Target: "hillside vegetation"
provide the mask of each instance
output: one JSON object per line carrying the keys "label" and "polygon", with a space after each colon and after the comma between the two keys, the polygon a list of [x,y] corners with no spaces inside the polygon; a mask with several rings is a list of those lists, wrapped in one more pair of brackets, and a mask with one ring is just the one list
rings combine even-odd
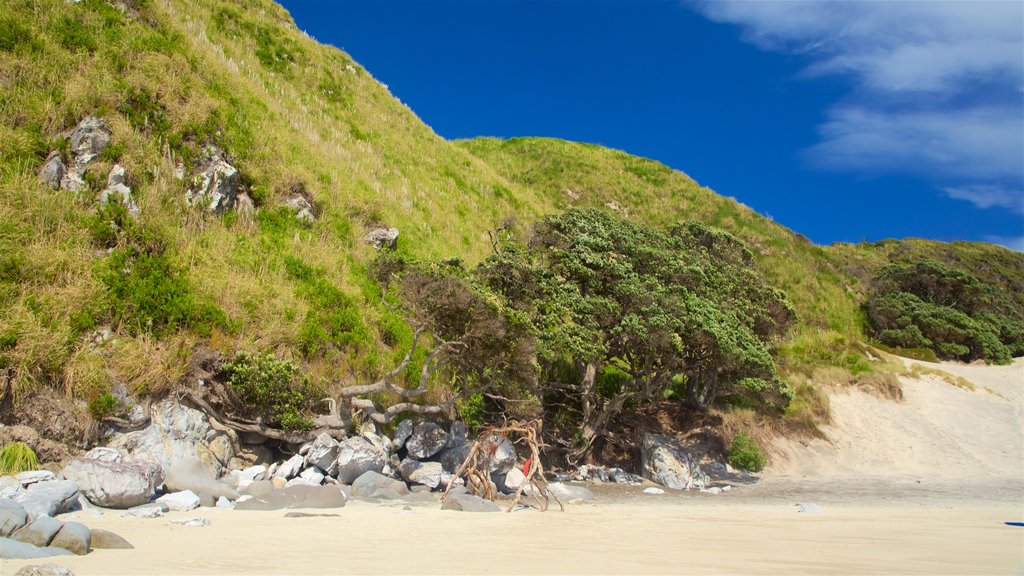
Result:
{"label": "hillside vegetation", "polygon": [[[5,404],[55,392],[103,418],[117,411],[114,390],[121,385],[133,397],[164,394],[178,386],[197,347],[209,348],[228,358],[261,358],[288,382],[302,383],[304,412],[316,408],[316,395],[363,384],[401,365],[398,377],[417,387],[429,357],[406,313],[421,310],[439,323],[446,312],[412,304],[383,282],[374,263],[379,251],[362,240],[367,232],[382,225],[400,230],[394,260],[421,263],[447,261],[469,271],[493,253],[499,235],[526,246],[538,222],[573,208],[598,208],[618,225],[672,247],[670,228],[688,220],[723,230],[750,250],[749,273],[784,292],[796,314],[791,327],[749,345],[772,356],[757,378],[792,383],[794,394],[785,418],[808,423],[827,416],[815,387],[835,378],[881,378],[892,366],[869,360],[873,329],[865,307],[875,278],[890,261],[907,264],[928,258],[969,274],[1006,297],[998,313],[1024,318],[1024,256],[987,244],[904,241],[822,247],[659,163],[593,145],[546,139],[444,141],[347,54],[305,36],[281,7],[267,0],[82,0],[9,0],[0,19],[0,364]],[[110,143],[88,167],[79,192],[50,188],[37,175],[52,152],[68,159],[68,133],[85,117],[96,116],[110,129]],[[186,192],[214,147],[225,151],[255,209],[214,214],[186,202]],[[115,165],[122,167],[136,208],[97,199]],[[421,402],[437,404],[452,400],[453,373],[432,372]],[[311,202],[316,217],[303,221],[285,203],[297,193]],[[270,416],[302,428],[310,417],[290,404]],[[505,310],[477,285],[469,284],[467,301]],[[463,362],[449,364],[485,377],[495,372]],[[274,387],[274,399],[294,396]],[[383,405],[396,400],[377,393]]]}

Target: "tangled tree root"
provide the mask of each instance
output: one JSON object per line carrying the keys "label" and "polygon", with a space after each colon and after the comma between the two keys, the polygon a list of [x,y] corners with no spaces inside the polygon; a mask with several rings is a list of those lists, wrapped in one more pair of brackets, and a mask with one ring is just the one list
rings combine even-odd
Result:
{"label": "tangled tree root", "polygon": [[[490,466],[501,439],[505,438],[514,444],[525,445],[530,451],[529,465],[526,470],[525,479],[517,489],[513,500],[505,512],[510,512],[520,503],[525,486],[530,486],[532,495],[536,500],[542,511],[546,511],[552,498],[559,506],[560,510],[564,512],[564,505],[549,489],[544,473],[539,450],[544,446],[540,439],[542,420],[536,419],[526,422],[514,420],[497,427],[493,426],[486,427],[474,443],[466,459],[456,472],[455,477],[465,477],[467,488],[471,494],[494,501],[496,495],[494,486],[489,477]],[[450,482],[442,498],[442,502],[446,501],[454,484]]]}

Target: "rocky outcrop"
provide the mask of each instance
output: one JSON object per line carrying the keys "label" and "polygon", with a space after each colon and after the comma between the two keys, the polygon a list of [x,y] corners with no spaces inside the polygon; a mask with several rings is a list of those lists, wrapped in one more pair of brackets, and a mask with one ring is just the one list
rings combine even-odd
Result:
{"label": "rocky outcrop", "polygon": [[96,159],[111,142],[112,133],[103,120],[94,116],[87,116],[73,129],[70,135],[70,153],[73,159],[73,163],[77,165],[85,165]]}
{"label": "rocky outcrop", "polygon": [[678,490],[701,489],[705,488],[709,481],[708,477],[701,469],[697,462],[690,457],[682,446],[672,438],[654,434],[644,434],[642,442],[642,473],[645,478],[669,488]]}
{"label": "rocky outcrop", "polygon": [[223,150],[215,147],[207,147],[205,151],[205,157],[197,169],[197,173],[192,178],[186,191],[186,201],[189,205],[200,207],[214,214],[222,215],[233,207],[240,192],[241,181],[239,172],[229,161]]}
{"label": "rocky outcrop", "polygon": [[135,459],[152,461],[158,464],[165,470],[175,461],[191,457],[197,458],[215,478],[225,473],[228,462],[238,453],[238,437],[233,431],[215,428],[203,412],[171,401],[162,401],[151,406],[151,421],[149,426],[142,430],[117,435],[107,446],[131,453]]}
{"label": "rocky outcrop", "polygon": [[399,236],[399,230],[396,228],[376,228],[369,231],[364,238],[365,242],[378,249],[394,250],[397,246],[397,240]]}
{"label": "rocky outcrop", "polygon": [[116,163],[112,168],[108,176],[107,187],[98,193],[97,200],[104,208],[109,202],[113,201],[118,202],[123,205],[130,215],[137,218],[140,214],[140,210],[133,198],[131,188],[127,185],[125,172],[124,168]]}
{"label": "rocky outcrop", "polygon": [[[87,453],[86,457],[71,460],[65,467],[61,475],[73,482],[87,499],[94,505],[106,508],[124,509],[143,504],[149,501],[155,493],[156,489],[163,481],[164,475],[160,466],[151,462],[141,461],[121,462],[89,458]],[[99,453],[100,456],[108,456],[108,453]]]}

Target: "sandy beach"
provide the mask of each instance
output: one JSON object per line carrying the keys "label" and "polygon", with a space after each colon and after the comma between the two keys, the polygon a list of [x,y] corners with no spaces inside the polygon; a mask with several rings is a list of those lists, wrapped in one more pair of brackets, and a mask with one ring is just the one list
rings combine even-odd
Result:
{"label": "sandy beach", "polygon": [[[338,516],[285,518],[286,511],[250,512],[205,508],[149,520],[87,510],[76,513],[78,521],[123,535],[135,546],[135,550],[97,550],[85,556],[50,559],[80,575],[159,574],[805,574],[839,573],[1024,574],[1024,529],[1003,524],[1024,519],[1024,458],[1022,454],[1024,361],[1009,367],[939,366],[971,380],[977,387],[969,391],[929,378],[904,382],[905,401],[897,403],[857,391],[835,391],[832,404],[837,424],[827,430],[830,441],[782,443],[773,465],[760,481],[717,495],[693,492],[645,495],[640,486],[595,486],[598,503],[567,506],[567,512],[526,510],[509,513],[475,514],[440,510],[437,503],[378,503],[354,501],[338,510],[306,510]],[[169,526],[171,519],[209,518],[209,527]],[[815,502],[824,510],[820,515],[798,513],[796,502]],[[9,575],[33,561],[4,561],[0,574]]]}

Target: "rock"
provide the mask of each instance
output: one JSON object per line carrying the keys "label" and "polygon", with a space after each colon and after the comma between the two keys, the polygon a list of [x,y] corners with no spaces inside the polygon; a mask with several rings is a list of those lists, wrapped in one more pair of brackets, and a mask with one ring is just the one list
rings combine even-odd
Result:
{"label": "rock", "polygon": [[17,530],[28,524],[28,514],[22,506],[13,500],[4,499],[0,499],[0,537],[8,537]]}
{"label": "rock", "polygon": [[112,463],[118,463],[122,461],[123,456],[119,451],[111,448],[103,447],[97,447],[92,449],[81,457],[84,459]]}
{"label": "rock", "polygon": [[216,501],[215,507],[220,508],[232,508],[233,506],[232,501],[222,496],[222,497],[218,498],[217,503]]}
{"label": "rock", "polygon": [[376,228],[369,231],[364,238],[365,242],[371,245],[375,248],[380,249],[394,250],[397,246],[397,241],[399,234],[398,228]]}
{"label": "rock", "polygon": [[408,456],[413,459],[422,460],[435,455],[445,448],[448,441],[448,433],[435,423],[421,423],[415,427],[413,432],[406,442],[405,446],[408,452]]}
{"label": "rock", "polygon": [[307,442],[302,445],[297,453],[304,456],[308,454],[311,449],[313,445],[313,442]]}
{"label": "rock", "polygon": [[24,566],[15,573],[15,576],[75,576],[75,574],[68,568],[54,564],[45,564]]}
{"label": "rock", "polygon": [[110,187],[117,185],[126,185],[126,170],[119,164],[115,164],[108,173],[107,186]]}
{"label": "rock", "polygon": [[799,507],[798,512],[808,514],[824,514],[823,510],[820,506],[815,503],[811,502],[802,502],[795,505]]}
{"label": "rock", "polygon": [[22,542],[39,547],[43,547],[48,546],[58,532],[63,527],[64,523],[54,518],[47,516],[41,516],[14,532],[11,537],[14,540]]}
{"label": "rock", "polygon": [[274,473],[274,477],[284,478],[286,480],[297,476],[300,471],[301,470],[305,460],[303,456],[298,454],[296,454],[287,460],[279,464],[278,468]]}
{"label": "rock", "polygon": [[238,437],[233,431],[214,428],[205,413],[168,400],[154,404],[151,408],[151,424],[145,429],[117,436],[108,446],[132,454],[134,459],[151,461],[158,464],[166,471],[173,462],[190,457],[198,458],[215,478],[223,475],[229,462],[238,452]]}
{"label": "rock", "polygon": [[169,511],[189,511],[200,507],[200,500],[199,496],[190,490],[169,493],[157,498],[156,502],[166,505]]}
{"label": "rock", "polygon": [[34,519],[44,516],[53,516],[70,510],[77,502],[80,493],[75,483],[69,480],[56,480],[36,483],[15,495],[13,499],[25,509],[30,519]]}
{"label": "rock", "polygon": [[359,435],[371,443],[380,453],[386,457],[389,455],[392,445],[390,439],[377,434],[375,431],[365,430]]}
{"label": "rock", "polygon": [[274,489],[272,482],[264,480],[259,481],[255,481],[246,488],[245,493],[248,495],[255,497],[261,497],[273,491]]}
{"label": "rock", "polygon": [[489,472],[494,473],[506,473],[514,467],[517,459],[517,457],[514,446],[507,438],[493,435],[488,437],[488,441],[496,443],[496,448],[490,461],[489,468]]}
{"label": "rock", "polygon": [[586,464],[579,467],[577,471],[573,476],[573,480],[580,481],[603,482],[609,482],[610,478],[606,470],[602,466],[586,465]]}
{"label": "rock", "polygon": [[442,503],[441,510],[452,510],[468,512],[500,512],[501,510],[494,502],[469,494],[461,494],[449,493],[447,498]]}
{"label": "rock", "polygon": [[130,216],[137,218],[141,213],[140,209],[134,201],[130,187],[124,184],[115,184],[104,189],[98,193],[97,200],[103,208],[112,200],[120,203],[125,207]]}
{"label": "rock", "polygon": [[287,480],[278,476],[276,476],[271,479],[271,483],[274,489],[280,490],[287,486]]}
{"label": "rock", "polygon": [[91,547],[94,549],[132,549],[135,548],[122,537],[112,532],[100,529],[91,529]]}
{"label": "rock", "polygon": [[315,219],[315,208],[305,196],[296,193],[291,195],[286,199],[284,205],[294,211],[298,220],[304,223],[312,223]]}
{"label": "rock", "polygon": [[697,462],[690,457],[679,443],[669,437],[653,434],[644,434],[642,444],[642,468],[644,477],[668,488],[679,490],[687,490],[693,488],[703,489],[709,481],[707,475],[702,472]]}
{"label": "rock", "polygon": [[446,447],[451,448],[468,443],[467,442],[468,430],[464,422],[459,421],[455,421],[450,425],[449,432],[449,439]]}
{"label": "rock", "polygon": [[192,179],[186,193],[186,201],[189,205],[202,207],[212,213],[219,215],[223,214],[234,206],[240,187],[240,176],[238,170],[228,162],[222,150],[210,147],[206,149],[207,157],[197,173]]}
{"label": "rock", "polygon": [[339,514],[319,513],[292,512],[291,512],[289,512],[284,515],[285,518],[299,518],[322,517],[339,517]]}
{"label": "rock", "polygon": [[404,447],[407,440],[413,431],[413,422],[409,419],[405,419],[400,422],[396,428],[394,434],[392,441],[393,450],[396,452]]}
{"label": "rock", "polygon": [[251,219],[255,213],[255,204],[249,195],[243,192],[239,192],[235,201],[235,209],[239,216],[247,219]]}
{"label": "rock", "polygon": [[718,487],[711,487],[700,491],[712,494],[716,494],[716,495],[722,492],[722,489]]}
{"label": "rock", "polygon": [[514,467],[506,473],[503,483],[505,487],[513,491],[517,490],[525,481],[525,476],[521,469]]}
{"label": "rock", "polygon": [[455,474],[465,461],[473,447],[468,444],[464,444],[449,449],[442,452],[438,458],[442,465],[445,471],[451,474]]}
{"label": "rock", "polygon": [[56,479],[56,475],[52,471],[46,470],[23,471],[15,476],[15,478],[22,486],[27,487],[28,485],[43,481],[51,481]]}
{"label": "rock", "polygon": [[334,508],[343,507],[347,500],[346,494],[337,486],[292,486],[280,491],[275,491],[247,500],[238,500],[235,504],[235,510],[275,510],[287,508]]}
{"label": "rock", "polygon": [[285,485],[286,488],[296,486],[312,486],[319,485],[318,483],[314,483],[311,481],[297,476],[293,478],[288,480]]}
{"label": "rock", "polygon": [[86,170],[85,166],[73,165],[66,170],[60,184],[60,188],[68,191],[74,193],[84,190],[87,186],[85,182],[84,177]]}
{"label": "rock", "polygon": [[160,466],[151,462],[136,461],[122,462],[112,462],[89,458],[80,458],[69,461],[61,474],[76,484],[87,499],[94,505],[106,508],[125,509],[148,502],[164,479]]}
{"label": "rock", "polygon": [[420,462],[415,460],[407,459],[400,464],[399,469],[402,478],[408,482],[424,485],[432,489],[437,488],[441,482],[441,477],[444,471],[442,465],[438,462]]}
{"label": "rock", "polygon": [[0,499],[13,498],[14,495],[23,490],[22,484],[14,476],[2,476],[0,479]]}
{"label": "rock", "polygon": [[352,484],[352,496],[358,498],[367,499],[371,498],[386,499],[395,499],[408,494],[409,491],[405,483],[400,481],[389,478],[375,471],[367,471],[356,479]]}
{"label": "rock", "polygon": [[44,164],[38,174],[40,180],[53,189],[58,189],[65,174],[66,169],[58,151],[52,151],[48,156]]}
{"label": "rock", "polygon": [[336,463],[340,449],[340,443],[326,433],[320,433],[312,443],[308,452],[305,456],[305,463],[310,466],[314,466],[332,475],[337,475]]}
{"label": "rock", "polygon": [[385,455],[381,452],[367,440],[361,437],[352,437],[341,443],[337,462],[337,479],[344,483],[351,483],[365,473],[370,471],[381,472],[384,468],[386,461]]}
{"label": "rock", "polygon": [[157,504],[151,504],[131,508],[121,513],[121,517],[134,517],[148,519],[162,517],[164,513],[163,505]]}
{"label": "rock", "polygon": [[110,142],[112,133],[102,120],[93,116],[86,116],[70,134],[70,152],[76,165],[85,165],[97,158]]}
{"label": "rock", "polygon": [[239,471],[239,480],[248,480],[252,482],[263,480],[267,477],[267,467],[262,465],[255,465]]}
{"label": "rock", "polygon": [[[566,484],[559,482],[548,483],[548,490],[561,501],[571,503],[596,500],[594,493],[585,487]],[[532,486],[528,486],[524,488],[524,494],[532,495],[533,491]]]}
{"label": "rock", "polygon": [[8,538],[0,537],[0,559],[32,559],[63,555],[74,555],[70,551],[58,548],[48,547],[39,547],[29,544]]}
{"label": "rock", "polygon": [[325,475],[321,469],[315,466],[312,466],[302,471],[299,475],[300,478],[306,480],[312,485],[319,485],[323,482]]}
{"label": "rock", "polygon": [[50,546],[65,549],[70,551],[77,555],[84,555],[89,552],[91,541],[91,534],[89,528],[82,524],[77,522],[66,522],[50,543]]}
{"label": "rock", "polygon": [[610,479],[617,484],[637,485],[642,484],[642,478],[634,474],[629,473],[619,468],[611,468],[607,471]]}
{"label": "rock", "polygon": [[169,491],[190,491],[199,497],[201,504],[205,506],[213,506],[216,499],[222,496],[233,500],[238,498],[239,494],[234,490],[216,480],[197,458],[191,457],[175,461],[167,470],[165,485]]}
{"label": "rock", "polygon": [[206,527],[211,524],[210,520],[203,518],[192,518],[188,519],[173,520],[168,522],[167,525],[178,525],[190,527]]}
{"label": "rock", "polygon": [[655,495],[662,495],[666,492],[662,489],[654,487],[646,487],[642,492],[646,494]]}

